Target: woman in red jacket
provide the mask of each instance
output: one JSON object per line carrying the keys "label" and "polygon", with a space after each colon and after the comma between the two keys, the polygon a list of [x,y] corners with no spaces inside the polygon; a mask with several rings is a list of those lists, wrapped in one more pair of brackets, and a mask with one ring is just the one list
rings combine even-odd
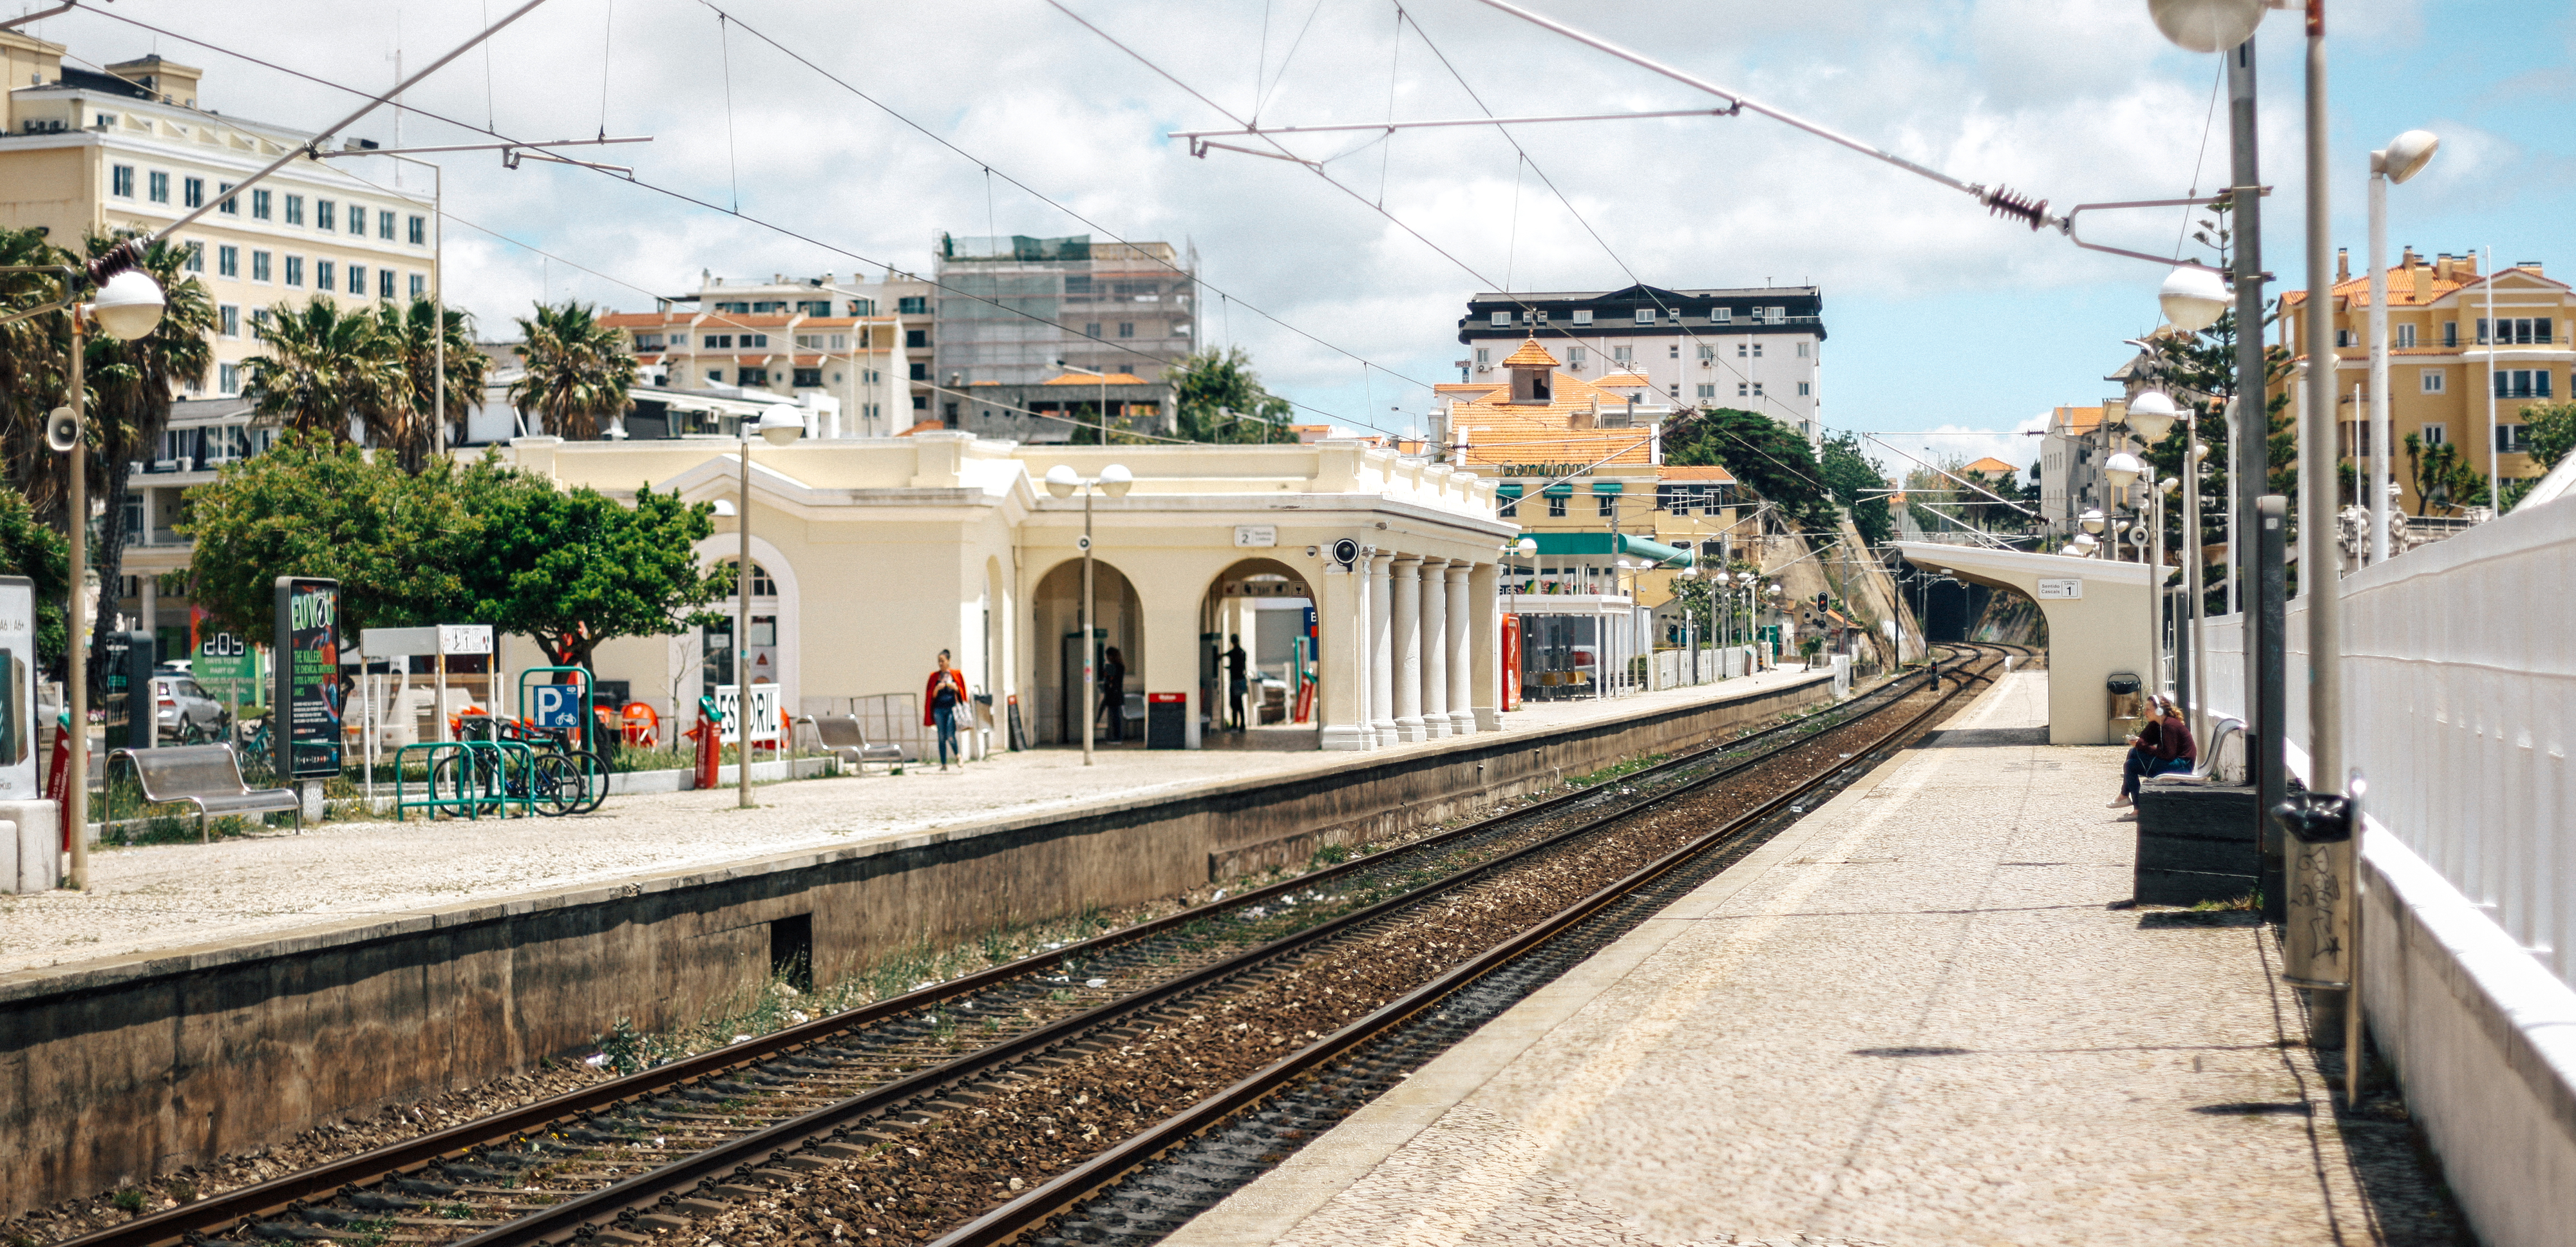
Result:
{"label": "woman in red jacket", "polygon": [[930,676],[925,689],[923,726],[935,726],[941,771],[949,770],[949,754],[958,752],[958,761],[962,766],[963,756],[956,743],[956,718],[967,698],[967,689],[961,674],[952,668],[950,651],[942,649],[937,656],[937,668]]}

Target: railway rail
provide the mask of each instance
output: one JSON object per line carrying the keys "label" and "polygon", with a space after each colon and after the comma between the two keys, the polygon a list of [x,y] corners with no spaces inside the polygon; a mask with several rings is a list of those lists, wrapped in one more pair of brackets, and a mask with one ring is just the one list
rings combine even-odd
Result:
{"label": "railway rail", "polygon": [[[1384,1085],[1548,976],[1626,915],[1643,916],[1765,822],[1796,813],[1802,798],[1905,737],[2000,661],[2003,647],[1979,647],[1987,660],[1945,695],[1926,694],[1917,675],[1892,680],[1833,713],[1746,734],[1624,776],[1302,876],[616,1080],[154,1214],[73,1240],[64,1247],[146,1247],[273,1242],[448,1243],[487,1247],[636,1242],[702,1224],[735,1222],[723,1241],[748,1247],[771,1220],[819,1239],[997,1242],[1032,1232],[1059,1239],[1147,1241]],[[1867,733],[1883,714],[1929,701],[1890,731]]]}

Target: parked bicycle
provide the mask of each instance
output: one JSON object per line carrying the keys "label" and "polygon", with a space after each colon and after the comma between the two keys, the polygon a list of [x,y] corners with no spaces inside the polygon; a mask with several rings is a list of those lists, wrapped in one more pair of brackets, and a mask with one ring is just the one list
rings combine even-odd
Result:
{"label": "parked bicycle", "polygon": [[432,769],[433,791],[481,793],[495,802],[524,801],[545,817],[595,812],[607,797],[609,766],[599,754],[578,748],[567,730],[539,728],[520,722],[467,714],[456,721],[458,740],[514,743],[527,746],[532,755],[526,765],[512,766],[504,751],[471,750],[442,757]]}

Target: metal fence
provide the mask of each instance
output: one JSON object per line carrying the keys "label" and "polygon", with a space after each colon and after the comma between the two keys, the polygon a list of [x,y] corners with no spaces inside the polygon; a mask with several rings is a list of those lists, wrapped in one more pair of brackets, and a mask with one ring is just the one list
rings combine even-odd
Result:
{"label": "metal fence", "polygon": [[801,698],[801,711],[806,715],[850,715],[856,719],[867,741],[873,744],[891,744],[903,748],[905,760],[916,761],[931,755],[930,729],[922,727],[919,693],[894,693],[877,695],[808,697]]}
{"label": "metal fence", "polygon": [[[2569,585],[2576,585],[2576,504],[2559,503],[2507,515],[2343,578],[2345,757],[2368,781],[2366,809],[2564,983],[2576,987],[2576,776],[2568,757],[2576,742],[2576,615],[2569,610]],[[2243,718],[2242,617],[2207,621],[2209,709]],[[2286,741],[2294,773],[2307,771],[2306,607],[2304,599],[2291,603],[2287,622]]]}

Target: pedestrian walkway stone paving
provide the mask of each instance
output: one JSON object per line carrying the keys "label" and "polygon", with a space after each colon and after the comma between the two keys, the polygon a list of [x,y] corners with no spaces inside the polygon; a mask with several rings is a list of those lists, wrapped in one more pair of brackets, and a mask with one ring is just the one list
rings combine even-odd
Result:
{"label": "pedestrian walkway stone paving", "polygon": [[2012,674],[1927,745],[1886,764],[1717,879],[1516,1008],[1169,1240],[1176,1247],[1371,1244],[1892,1244],[2453,1243],[2457,1226],[2404,1121],[2336,1113],[2267,933],[2246,915],[2127,908],[2134,825],[2104,807],[2119,783],[2119,750],[2045,745],[2046,673]]}

